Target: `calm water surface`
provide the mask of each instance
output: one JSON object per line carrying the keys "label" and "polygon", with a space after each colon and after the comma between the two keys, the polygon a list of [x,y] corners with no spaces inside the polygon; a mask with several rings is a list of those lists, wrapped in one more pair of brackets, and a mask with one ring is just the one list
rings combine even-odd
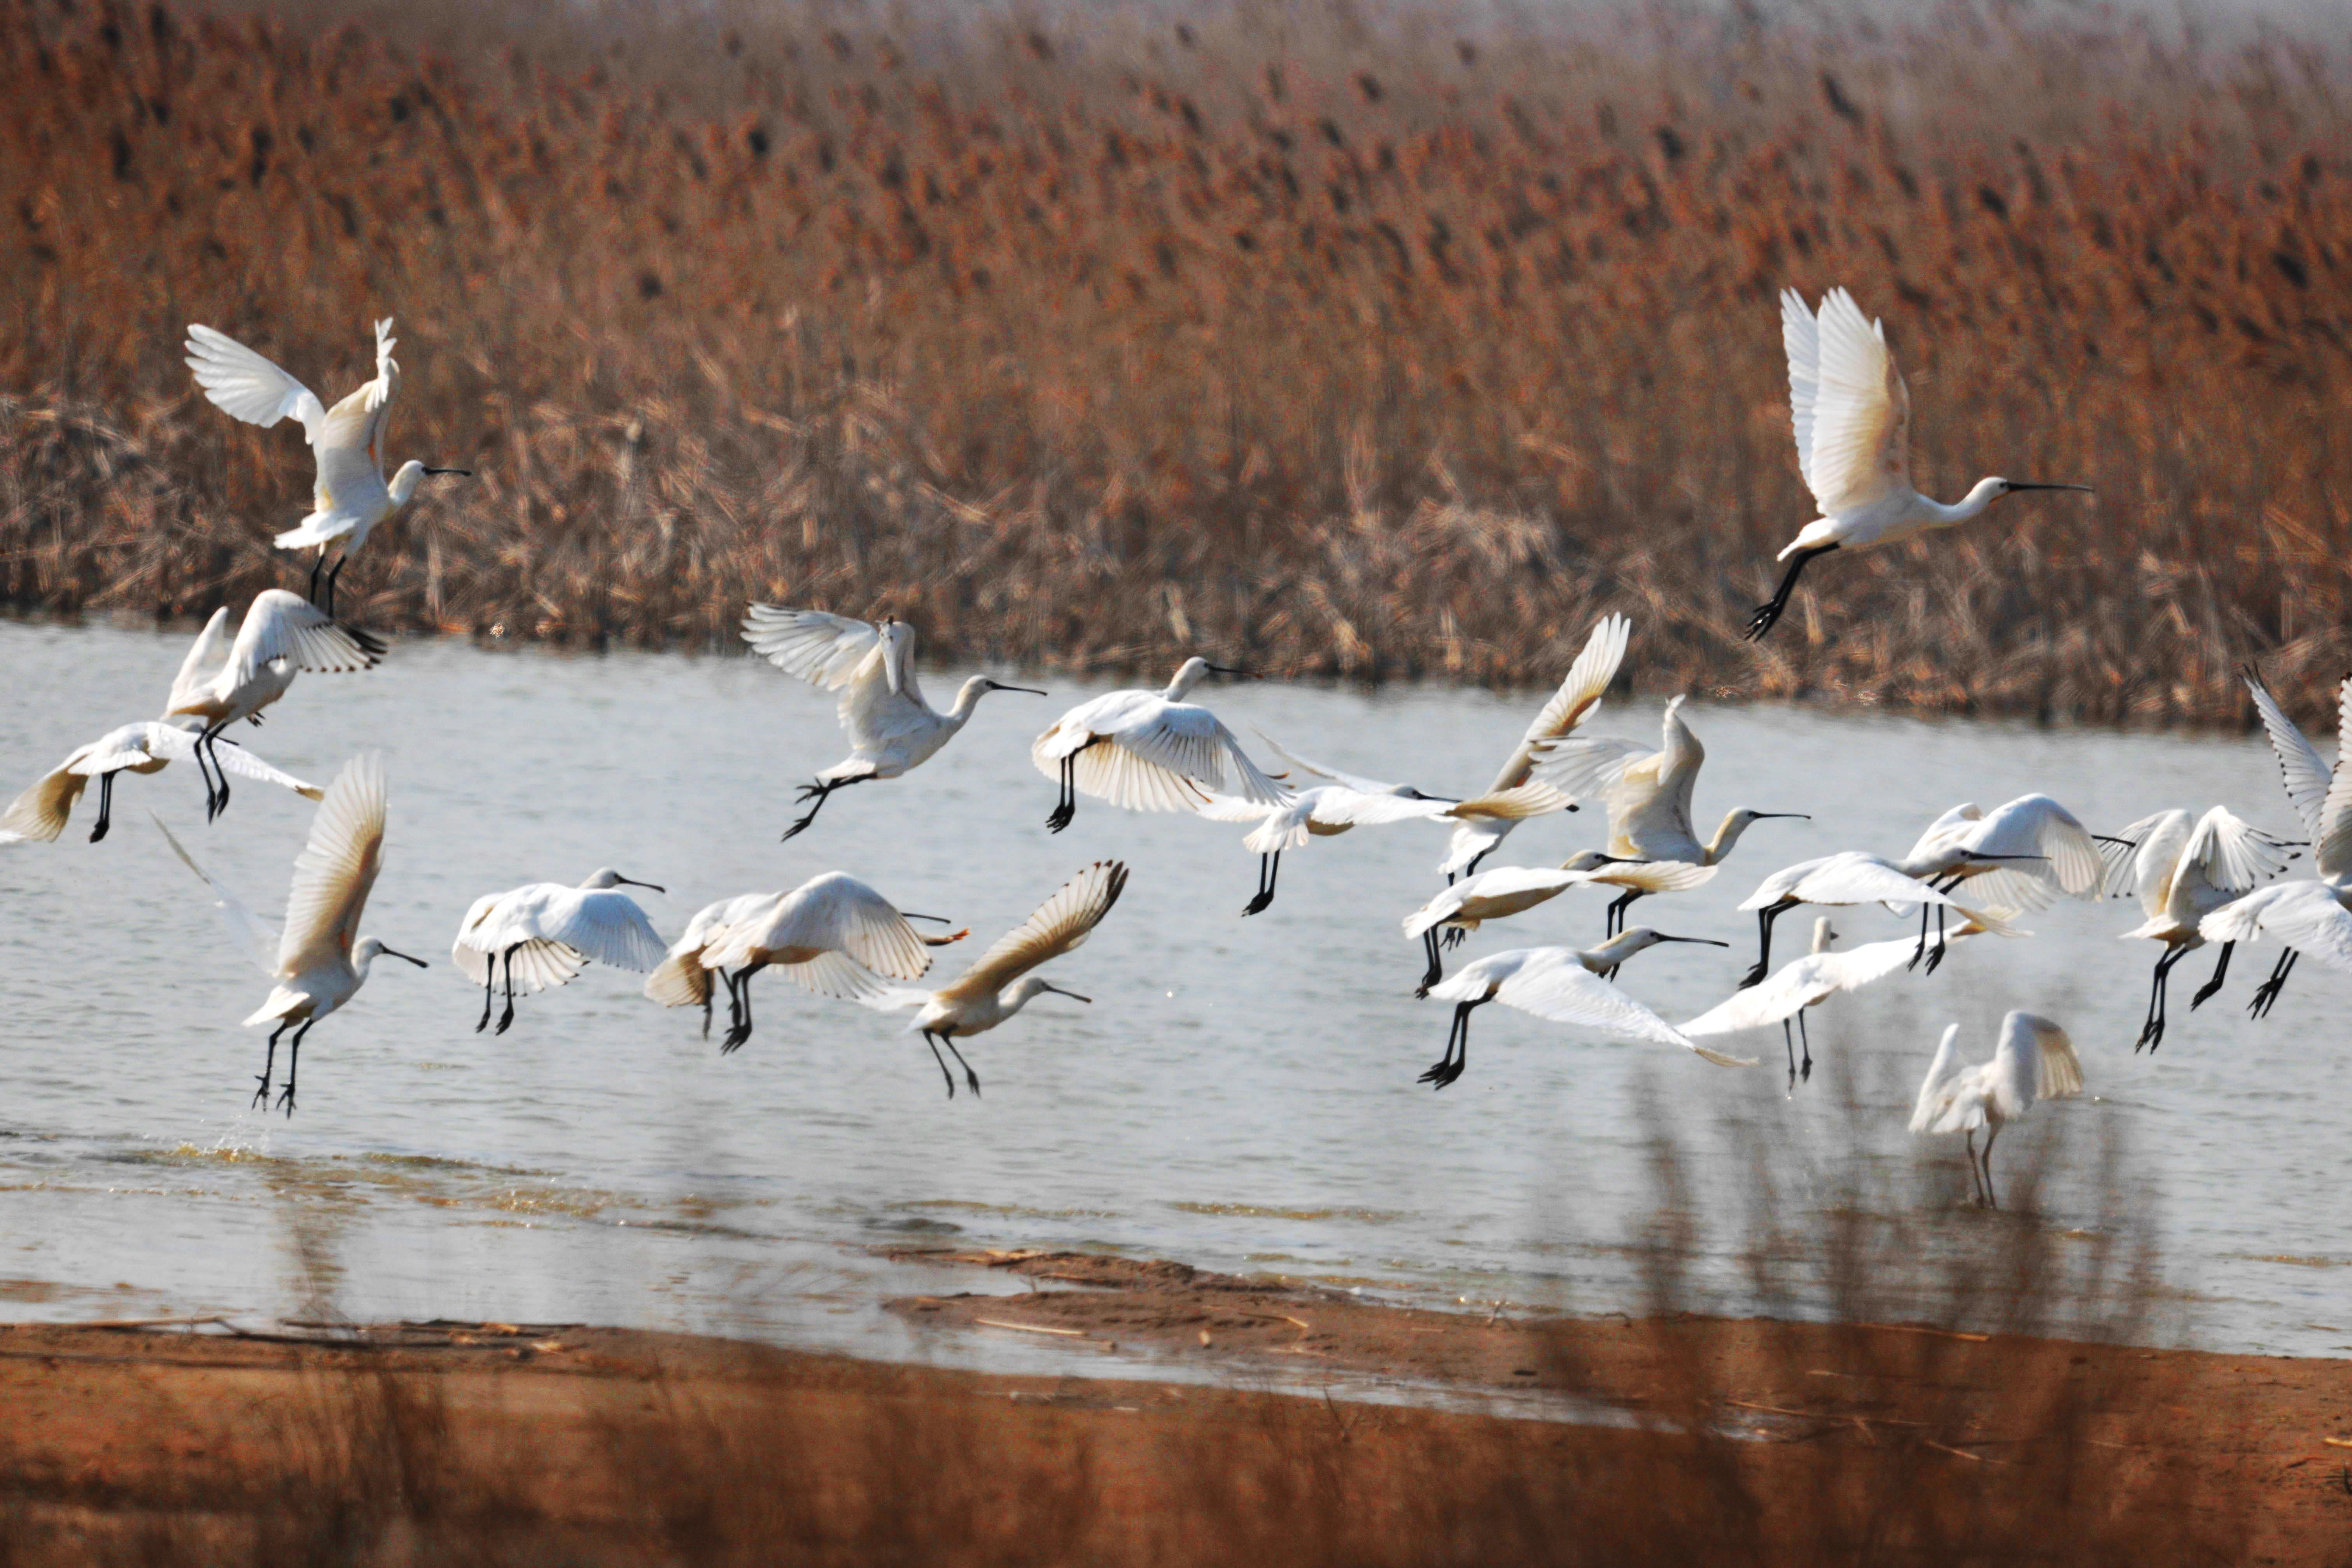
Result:
{"label": "calm water surface", "polygon": [[[364,676],[306,677],[250,741],[264,757],[321,783],[357,748],[383,748],[394,784],[387,864],[362,927],[435,966],[383,965],[355,1004],[312,1033],[293,1121],[247,1109],[263,1033],[236,1026],[266,992],[145,817],[152,806],[258,910],[278,910],[312,807],[250,784],[209,829],[192,768],[121,781],[110,839],[88,846],[89,803],[63,841],[0,853],[0,1314],[51,1319],[193,1311],[610,1321],[1012,1365],[1038,1346],[918,1342],[872,1305],[880,1293],[1004,1286],[884,1260],[890,1243],[1104,1247],[1331,1281],[1423,1301],[1504,1299],[1596,1311],[1638,1301],[1627,1242],[1656,1204],[1643,1106],[1684,1143],[1702,1200],[1732,1214],[1753,1175],[1738,1128],[1764,1136],[1787,1205],[1835,1201],[1841,1173],[1867,1168],[1940,1225],[1971,1226],[1958,1161],[1904,1134],[1911,1091],[1947,1020],[1982,1055],[2005,1008],[2032,1005],[2074,1030],[2095,1099],[2043,1109],[2004,1141],[2004,1157],[2052,1157],[2045,1224],[2108,1224],[2087,1152],[2115,1132],[2130,1151],[2128,1205],[2148,1221],[2198,1342],[2309,1354],[2352,1348],[2341,1076],[2347,980],[2307,963],[2266,1024],[2240,1010],[2269,956],[2250,954],[2224,1005],[2186,1014],[2206,959],[2181,966],[2171,1040],[2154,1057],[2131,1052],[2154,946],[2116,942],[2136,904],[2065,905],[2030,920],[2035,939],[1963,947],[1934,978],[1899,978],[1817,1014],[1814,1079],[1790,1097],[1772,1034],[1742,1037],[1768,1066],[1747,1073],[1571,1035],[1499,1007],[1479,1014],[1470,1074],[1441,1096],[1413,1082],[1442,1047],[1446,1014],[1410,996],[1420,954],[1396,921],[1432,890],[1444,833],[1419,824],[1320,841],[1286,859],[1274,910],[1239,920],[1256,872],[1238,829],[1084,804],[1066,835],[1044,830],[1055,789],[1027,763],[1028,738],[1097,686],[1054,679],[1052,700],[993,695],[966,734],[915,776],[837,796],[811,834],[781,845],[793,784],[843,754],[830,700],[744,658],[557,656],[423,641]],[[670,889],[646,905],[666,934],[708,900],[842,868],[975,931],[949,974],[1086,862],[1116,855],[1135,867],[1128,895],[1092,942],[1052,971],[1094,1006],[1049,998],[969,1048],[987,1092],[952,1101],[904,1019],[807,998],[769,976],[752,1044],[721,1059],[691,1014],[655,1009],[632,975],[603,968],[522,1005],[507,1037],[476,1036],[479,999],[446,960],[457,919],[478,893],[612,866]],[[1660,929],[1734,942],[1644,953],[1622,982],[1673,1018],[1726,994],[1750,957],[1753,921],[1732,907],[1769,869],[1846,847],[1898,854],[1945,805],[2046,788],[2109,830],[2158,807],[2226,802],[2282,833],[2293,825],[2260,743],[1702,707],[1701,816],[1742,805],[1814,816],[1756,827],[1715,886],[1641,907]],[[1330,763],[1457,792],[1483,784],[1538,700],[1426,689],[1368,696],[1269,684],[1213,689],[1219,711]],[[16,789],[100,731],[160,708],[184,637],[0,624],[0,781]],[[1513,945],[1596,938],[1601,900],[1574,894],[1481,935],[1452,962]],[[1503,858],[1539,865],[1598,840],[1591,812],[1523,827]],[[1699,1281],[1718,1306],[1747,1307],[1735,1227],[1704,1240]],[[1612,705],[1595,732],[1655,736],[1657,704]],[[1875,910],[1840,920],[1853,941],[1899,934],[1906,923]],[[925,677],[942,703],[963,670]]]}

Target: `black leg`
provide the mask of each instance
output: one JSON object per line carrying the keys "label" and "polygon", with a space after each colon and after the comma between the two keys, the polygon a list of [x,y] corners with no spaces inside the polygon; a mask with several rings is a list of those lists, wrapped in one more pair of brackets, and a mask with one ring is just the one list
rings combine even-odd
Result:
{"label": "black leg", "polygon": [[226,812],[230,800],[231,790],[228,778],[218,759],[217,747],[222,730],[226,728],[226,720],[206,731],[199,742],[210,755],[216,795],[208,807],[208,821]]}
{"label": "black leg", "polygon": [[[712,986],[707,973],[704,983],[705,993],[702,1002],[702,1038],[708,1039],[710,1032],[713,1012]],[[724,979],[724,972],[720,971],[720,978]]]}
{"label": "black leg", "polygon": [[326,563],[328,547],[321,545],[319,550],[310,574],[306,598],[314,605],[318,604],[320,574]]}
{"label": "black leg", "polygon": [[1262,855],[1259,885],[1255,895],[1242,911],[1244,917],[1255,915],[1271,905],[1274,900],[1280,857],[1280,851],[1268,855]]}
{"label": "black leg", "polygon": [[94,843],[102,840],[106,836],[110,826],[111,792],[115,775],[113,771],[100,774],[100,799],[97,819],[88,841]]}
{"label": "black leg", "polygon": [[955,1097],[956,1089],[954,1079],[940,1052],[938,1040],[933,1032],[929,1029],[922,1031],[922,1037],[931,1050],[943,1076],[946,1086],[948,1098],[951,1100]]}
{"label": "black leg", "polygon": [[2190,1010],[2194,1012],[2221,989],[2224,981],[2235,943],[2231,942],[2222,945],[2216,967],[2208,982],[2192,996]]}
{"label": "black leg", "polygon": [[1945,928],[1945,915],[1948,905],[1937,904],[1935,908],[1937,934],[1936,944],[1926,958],[1926,972],[1932,974],[1943,961],[1947,952],[1947,942]]}
{"label": "black leg", "polygon": [[1802,1047],[1802,1060],[1801,1068],[1801,1078],[1809,1083],[1811,1069],[1812,1065],[1810,1054],[1810,1040],[1803,1012],[1801,1008],[1797,1016],[1797,1026],[1800,1040]]}
{"label": "black leg", "polygon": [[1980,1175],[1977,1151],[1974,1142],[1973,1129],[1966,1131],[1967,1155],[1971,1177],[1972,1197],[1981,1207],[1985,1204],[1984,1188]]}
{"label": "black leg", "polygon": [[1431,988],[1444,978],[1438,932],[1434,928],[1423,933],[1427,964],[1423,979],[1413,993],[1417,999],[1426,998]]}
{"label": "black leg", "polygon": [[[348,559],[348,550],[339,553],[333,566],[327,572],[324,582],[325,591],[325,602],[322,607],[326,615],[331,619],[335,614],[337,581]],[[325,546],[321,546],[320,555],[323,561]]]}
{"label": "black leg", "polygon": [[1612,938],[1624,929],[1626,912],[1632,903],[1643,896],[1643,889],[1628,889],[1608,906],[1605,938]]}
{"label": "black leg", "polygon": [[1781,616],[1804,568],[1811,559],[1839,549],[1835,543],[1800,551],[1791,555],[1787,571],[1769,602],[1756,609],[1743,635],[1750,641],[1759,640],[1769,632]]}
{"label": "black leg", "polygon": [[2189,951],[2185,948],[2168,948],[2156,964],[2153,975],[2147,1013],[2143,1028],[2135,1047],[2136,1051],[2144,1047],[2151,1050],[2159,1047],[2167,1026],[2167,1005],[2169,971]]}
{"label": "black leg", "polygon": [[1061,760],[1059,787],[1056,805],[1045,820],[1050,832],[1058,833],[1066,828],[1074,818],[1076,804],[1075,773],[1077,754],[1074,752]]}
{"label": "black leg", "polygon": [[1766,976],[1769,971],[1773,923],[1780,914],[1796,906],[1794,900],[1785,900],[1759,910],[1759,955],[1756,964],[1741,981],[1738,988],[1744,989],[1759,984]]}
{"label": "black leg", "polygon": [[730,1026],[721,1044],[721,1054],[730,1054],[749,1039],[753,1028],[750,983],[754,973],[766,966],[764,963],[755,961],[740,968],[730,986],[732,1000]]}
{"label": "black leg", "polygon": [[2265,1018],[2273,1006],[2299,955],[2296,950],[2288,949],[2283,954],[2270,976],[2256,992],[2249,1009],[2250,1017]]}
{"label": "black leg", "polygon": [[488,1027],[495,998],[496,980],[499,963],[499,955],[491,952],[487,959],[484,984],[485,994],[482,1014],[474,1032],[480,1033]]}
{"label": "black leg", "polygon": [[194,749],[194,760],[205,790],[207,808],[207,821],[211,821],[213,815],[212,806],[215,793],[214,781],[204,746],[204,731],[200,731]]}
{"label": "black leg", "polygon": [[505,1005],[493,1033],[502,1035],[511,1026],[515,1013],[515,1001],[512,973],[512,956],[521,944],[518,943],[506,949],[503,955]]}
{"label": "black leg", "polygon": [[1920,930],[1913,956],[1906,967],[1909,969],[1916,968],[1926,956],[1930,919],[1930,907],[1923,902],[1921,906]]}
{"label": "black leg", "polygon": [[1790,1020],[1783,1018],[1784,1047],[1787,1055],[1788,1068],[1788,1088],[1792,1091],[1798,1080],[1798,1071]]}
{"label": "black leg", "polygon": [[275,1051],[279,1038],[291,1025],[291,1020],[281,1020],[270,1035],[267,1043],[264,1072],[258,1079],[259,1087],[250,1103],[252,1107],[268,1108],[269,1099]]}
{"label": "black leg", "polygon": [[1424,1071],[1417,1080],[1441,1090],[1459,1079],[1466,1068],[1466,1052],[1469,1016],[1475,1008],[1482,1004],[1478,1001],[1466,1001],[1456,1005],[1444,1051],[1440,1061]]}
{"label": "black leg", "polygon": [[289,1071],[278,1104],[289,1119],[295,1108],[296,1099],[296,1082],[299,1067],[299,1047],[310,1028],[317,1021],[315,1017],[305,1020],[289,1040]]}
{"label": "black leg", "polygon": [[976,1099],[981,1095],[981,1084],[976,1073],[963,1058],[952,1039],[952,1027],[939,1030],[939,1038],[964,1069],[967,1085]]}
{"label": "black leg", "polygon": [[[1487,849],[1482,850],[1466,867],[1463,874],[1466,876],[1475,876],[1480,864],[1492,853],[1495,847],[1491,846]],[[1452,880],[1449,877],[1449,886]]]}
{"label": "black leg", "polygon": [[2000,1128],[1996,1125],[1988,1130],[1988,1140],[1981,1159],[1983,1173],[1984,1194],[1987,1206],[1997,1209],[1999,1205],[1990,1167],[1990,1158]]}

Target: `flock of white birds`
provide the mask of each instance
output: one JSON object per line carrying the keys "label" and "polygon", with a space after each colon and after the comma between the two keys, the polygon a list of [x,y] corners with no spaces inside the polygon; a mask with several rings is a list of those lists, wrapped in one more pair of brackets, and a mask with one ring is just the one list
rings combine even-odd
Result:
{"label": "flock of white birds", "polygon": [[[1273,903],[1283,854],[1357,827],[1429,820],[1451,826],[1442,889],[1402,921],[1426,961],[1416,994],[1454,1004],[1444,1056],[1420,1079],[1443,1089],[1465,1071],[1471,1014],[1495,1001],[1578,1030],[1679,1047],[1722,1067],[1757,1065],[1702,1042],[1780,1025],[1792,1089],[1811,1071],[1806,1010],[1904,970],[1935,971],[1953,942],[2023,936],[2017,920],[2062,898],[2137,893],[2147,920],[2125,936],[2161,943],[2138,1047],[2164,1038],[2168,972],[2190,950],[2218,942],[2221,959],[2191,1009],[2219,991],[2235,944],[2269,936],[2284,948],[2250,1010],[2266,1016],[2301,951],[2352,971],[2352,770],[2328,767],[2251,671],[2247,679],[2313,853],[2314,878],[2277,882],[2294,848],[2225,809],[2163,811],[2102,837],[2046,795],[1946,811],[1899,859],[1850,850],[1775,870],[1738,907],[1759,917],[1757,961],[1727,1000],[1675,1025],[1615,984],[1621,965],[1656,943],[1698,941],[1623,923],[1631,904],[1705,886],[1754,824],[1802,814],[1737,808],[1702,840],[1691,811],[1705,749],[1673,700],[1657,746],[1583,732],[1624,661],[1632,625],[1605,616],[1485,793],[1462,798],[1356,775],[1265,742],[1285,767],[1269,772],[1193,692],[1212,676],[1246,673],[1191,658],[1162,690],[1117,690],[1071,708],[1034,740],[1032,761],[1058,788],[1048,826],[1066,828],[1082,795],[1131,811],[1185,812],[1239,826],[1260,867],[1248,916]],[[273,985],[246,1025],[272,1025],[256,1105],[270,1103],[277,1045],[292,1030],[278,1106],[291,1113],[302,1039],[357,994],[378,956],[425,965],[357,929],[382,861],[389,791],[379,757],[353,758],[324,790],[267,764],[225,733],[239,719],[257,725],[301,673],[357,672],[379,663],[385,646],[333,616],[335,583],[352,553],[431,476],[467,471],[407,461],[385,482],[382,443],[399,375],[388,320],[375,324],[376,377],[331,407],[275,363],[214,329],[191,325],[186,355],[197,384],[224,412],[261,426],[298,418],[317,461],[312,510],[276,544],[318,550],[307,598],[275,589],[256,596],[231,638],[225,607],[215,612],[182,663],[161,719],[127,724],[79,749],[0,813],[0,845],[58,838],[91,779],[100,787],[92,842],[108,834],[115,776],[193,759],[205,783],[208,822],[229,805],[232,778],[274,784],[320,803],[278,926],[255,915],[157,822]],[[477,1031],[512,1025],[516,996],[562,986],[593,962],[648,973],[645,994],[666,1006],[700,1006],[707,1035],[719,988],[728,995],[727,1053],[752,1034],[751,978],[775,968],[812,994],[913,1013],[951,1096],[980,1082],[958,1042],[1001,1026],[1042,994],[1088,1001],[1033,972],[1079,946],[1120,898],[1129,868],[1107,860],[1085,868],[949,985],[921,989],[934,952],[968,933],[926,934],[875,888],[844,872],[710,903],[667,945],[625,887],[654,887],[604,868],[575,887],[540,882],[478,898],[459,923],[453,960],[484,995]],[[1798,460],[1822,512],[1781,552],[1788,573],[1747,632],[1769,633],[1810,561],[1964,522],[2015,490],[2088,489],[1984,479],[1954,506],[1924,498],[1908,482],[1908,395],[1883,333],[1840,289],[1814,313],[1792,289],[1781,299]],[[786,839],[808,829],[835,792],[902,775],[939,753],[992,691],[1045,692],[973,676],[944,713],[921,695],[910,625],[753,604],[742,626],[745,641],[785,673],[836,694],[850,756],[814,775]],[[1990,1061],[1964,1067],[1948,1028],[1918,1095],[1912,1131],[1965,1134],[1977,1197],[1992,1204],[1991,1145],[2035,1100],[2079,1094],[2083,1073],[2067,1034],[2045,1017],[2011,1011]],[[1610,890],[1602,942],[1496,952],[1444,974],[1444,951],[1474,932],[1584,885]],[[1921,913],[1917,934],[1840,950],[1830,916],[1816,919],[1809,953],[1773,970],[1772,924],[1791,909],[1868,906]],[[1608,841],[1553,867],[1484,866],[1521,822],[1590,804],[1606,811]],[[2339,723],[2352,727],[2352,677],[2346,679]]]}

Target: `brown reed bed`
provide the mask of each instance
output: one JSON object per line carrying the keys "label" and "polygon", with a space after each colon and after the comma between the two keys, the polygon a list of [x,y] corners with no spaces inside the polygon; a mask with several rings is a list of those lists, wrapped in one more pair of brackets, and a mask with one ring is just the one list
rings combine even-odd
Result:
{"label": "brown reed bed", "polygon": [[[107,0],[0,0],[0,599],[26,613],[190,616],[299,571],[266,542],[305,509],[309,468],[297,435],[238,427],[194,395],[176,345],[191,319],[242,336],[335,396],[363,374],[364,321],[396,315],[405,380],[391,453],[472,465],[381,533],[344,584],[355,615],[381,626],[647,645],[722,644],[749,596],[914,617],[935,653],[1064,667],[1152,668],[1201,646],[1296,675],[1548,682],[1605,609],[1635,614],[1643,687],[2127,722],[2242,718],[2232,670],[2257,657],[2307,711],[2346,663],[2352,169],[2343,58],[2273,29],[2205,43],[2104,12],[2080,21],[1944,4],[1901,20],[1818,24],[1667,5],[1462,37],[1435,12],[1129,8],[1028,20],[986,11],[908,34],[880,14],[813,5],[740,21],[566,29],[568,11],[378,10],[372,35],[326,0],[269,18]],[[1808,507],[1790,453],[1774,294],[1844,281],[1884,317],[1916,389],[1918,479],[1948,497],[1983,472],[2095,482],[2096,501],[2013,500],[1966,533],[1821,567],[1780,634],[1752,651],[1735,634]]]}

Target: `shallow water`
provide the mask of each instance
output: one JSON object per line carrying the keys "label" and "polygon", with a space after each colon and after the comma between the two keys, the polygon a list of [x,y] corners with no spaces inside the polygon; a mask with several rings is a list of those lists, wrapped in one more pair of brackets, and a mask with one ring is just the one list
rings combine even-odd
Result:
{"label": "shallow water", "polygon": [[[993,1277],[887,1262],[887,1245],[1096,1247],[1333,1282],[1423,1301],[1511,1300],[1594,1311],[1640,1304],[1633,1240],[1658,1200],[1643,1109],[1681,1140],[1701,1199],[1733,1208],[1752,1178],[1739,1128],[1764,1137],[1789,1205],[1844,1203],[1843,1171],[1958,1233],[1978,1225],[1954,1152],[1905,1135],[1910,1092],[1948,1019],[1981,1056],[2004,1009],[2030,1005],[2074,1030],[2094,1098],[2039,1110],[2002,1142],[2009,1170],[2048,1158],[2041,1224],[2088,1231],[2113,1223],[2090,1152],[2112,1132],[2129,1149],[2127,1206],[2152,1226],[2185,1333],[2204,1345],[2315,1354],[2352,1348],[2352,1242],[2332,1194],[2352,1175],[2335,1090],[2347,980],[2306,963],[2267,1023],[2241,1011],[2270,955],[2251,952],[2221,1004],[2186,1013],[2208,961],[2182,964],[2168,1045],[2132,1054],[2153,945],[2116,943],[2137,906],[2067,904],[2029,920],[2034,939],[1967,945],[1933,978],[1900,977],[1816,1013],[1816,1074],[1790,1096],[1771,1033],[1737,1041],[1765,1067],[1728,1072],[1675,1054],[1585,1039],[1499,1007],[1478,1014],[1469,1075],[1441,1095],[1413,1082],[1444,1038],[1445,1012],[1410,995],[1420,955],[1396,921],[1433,889],[1442,829],[1362,829],[1286,858],[1275,908],[1241,921],[1256,873],[1237,828],[1083,804],[1068,833],[1045,833],[1054,786],[1028,765],[1028,738],[1097,686],[1050,679],[1053,699],[992,695],[967,732],[917,774],[838,795],[809,835],[780,845],[793,784],[842,754],[829,700],[744,658],[561,656],[423,641],[364,676],[305,677],[249,742],[262,756],[322,784],[354,749],[383,748],[394,788],[386,867],[362,929],[434,961],[429,973],[392,963],[310,1038],[292,1121],[247,1109],[262,1033],[236,1026],[266,993],[144,816],[151,806],[257,910],[277,910],[312,807],[252,784],[209,829],[192,768],[121,780],[110,840],[86,845],[90,802],[63,840],[0,856],[0,1315],[63,1319],[184,1312],[596,1321],[1015,1366],[1066,1354],[1003,1335],[924,1341],[872,1306],[881,1292],[1020,1288]],[[904,1019],[808,998],[766,976],[751,1046],[721,1059],[692,1014],[655,1009],[634,976],[600,967],[521,1007],[505,1037],[475,1035],[480,998],[447,961],[447,942],[472,897],[530,879],[575,880],[604,863],[670,889],[646,905],[667,934],[709,900],[844,868],[975,932],[940,965],[950,974],[1084,863],[1115,855],[1135,868],[1127,897],[1091,942],[1051,971],[1093,1006],[1051,998],[969,1047],[986,1095],[952,1100]],[[1725,995],[1752,955],[1752,921],[1732,908],[1766,871],[1843,847],[1897,853],[1947,805],[2048,789],[2105,830],[2162,806],[2228,803],[2282,833],[2293,824],[2260,742],[1701,707],[1703,819],[1739,804],[1814,816],[1756,827],[1714,886],[1640,907],[1650,924],[1733,942],[1641,954],[1621,981],[1672,1018]],[[1219,711],[1328,762],[1452,791],[1481,785],[1538,700],[1434,689],[1359,694],[1267,684],[1213,689]],[[156,709],[185,640],[140,632],[0,625],[0,780],[16,788],[101,730]],[[1598,936],[1601,897],[1573,894],[1483,934],[1454,956]],[[1717,1307],[1749,1309],[1736,1229],[1703,1237],[1696,1283]],[[1551,863],[1598,837],[1591,812],[1524,826],[1498,860]],[[1657,704],[1612,705],[1595,732],[1654,736]],[[1901,934],[1906,921],[1859,910],[1839,919],[1850,942]],[[1780,956],[1795,956],[1810,928],[1790,919]],[[925,678],[943,704],[961,670]]]}

